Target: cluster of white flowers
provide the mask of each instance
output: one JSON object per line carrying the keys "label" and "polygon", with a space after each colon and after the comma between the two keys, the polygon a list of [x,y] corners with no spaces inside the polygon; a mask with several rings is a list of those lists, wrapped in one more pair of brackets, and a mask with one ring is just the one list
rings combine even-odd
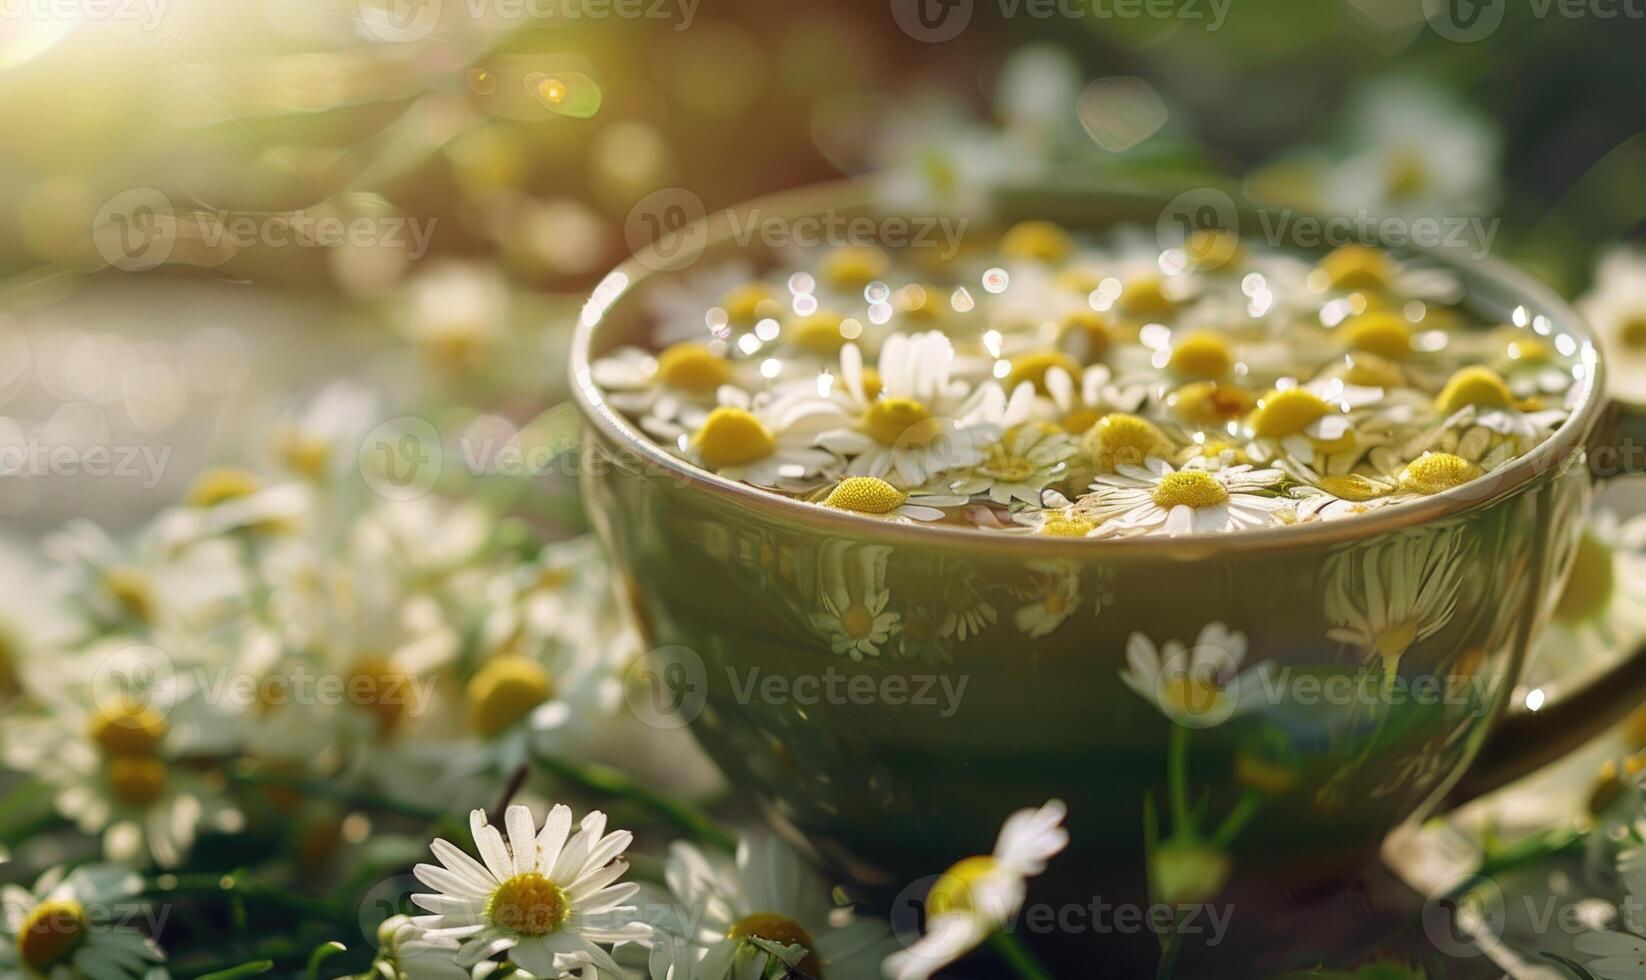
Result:
{"label": "cluster of white flowers", "polygon": [[940,521],[1014,532],[1097,537],[1221,532],[1346,517],[1461,486],[1529,451],[1567,418],[1575,393],[1577,340],[1522,309],[1502,325],[1481,324],[1462,308],[1459,282],[1441,269],[1362,245],[1341,246],[1315,262],[1218,232],[1199,232],[1167,248],[1135,229],[1120,229],[1108,243],[1083,242],[1049,221],[1025,221],[1006,230],[992,248],[964,250],[953,259],[859,245],[800,252],[780,271],[762,276],[736,264],[654,287],[655,349],[619,348],[595,362],[594,377],[611,403],[668,451],[721,476],[830,508],[888,520]]}

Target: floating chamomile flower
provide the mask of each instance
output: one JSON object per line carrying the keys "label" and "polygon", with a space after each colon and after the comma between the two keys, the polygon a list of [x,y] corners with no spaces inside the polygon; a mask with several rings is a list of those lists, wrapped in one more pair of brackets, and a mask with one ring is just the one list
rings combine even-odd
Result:
{"label": "floating chamomile flower", "polygon": [[1046,397],[1050,403],[1052,419],[1066,431],[1077,436],[1084,435],[1098,420],[1114,413],[1135,413],[1147,395],[1146,387],[1139,385],[1121,385],[1114,383],[1110,369],[1103,365],[1093,365],[1078,372],[1078,386],[1074,375],[1060,366],[1053,366],[1046,371],[1043,384]]}
{"label": "floating chamomile flower", "polygon": [[950,482],[949,487],[954,493],[967,497],[985,495],[996,504],[1008,505],[1017,502],[1031,506],[1038,505],[1044,490],[1067,475],[1070,460],[1081,452],[1078,443],[1064,431],[1049,423],[1029,422],[1008,430],[1005,436],[991,446],[985,459],[959,478]]}
{"label": "floating chamomile flower", "polygon": [[43,873],[31,890],[8,884],[0,889],[5,915],[0,920],[0,975],[57,980],[141,980],[158,972],[163,976],[164,955],[157,945],[131,925],[141,919],[143,879],[130,869],[105,865],[83,865],[66,873],[58,866]]}
{"label": "floating chamomile flower", "polygon": [[572,811],[564,805],[554,805],[540,829],[526,806],[512,805],[505,812],[506,839],[479,808],[470,812],[470,828],[482,862],[441,838],[430,845],[440,865],[420,864],[414,869],[418,880],[435,891],[413,895],[411,900],[431,913],[413,920],[431,941],[457,940],[456,963],[467,968],[499,956],[536,977],[560,977],[592,966],[602,973],[623,974],[606,946],[648,942],[653,932],[630,902],[640,886],[619,881],[629,868],[621,856],[634,838],[629,831],[606,832],[606,815],[596,810],[585,817],[576,833],[571,833]]}
{"label": "floating chamomile flower", "polygon": [[[817,440],[823,448],[849,457],[849,474],[881,477],[894,471],[903,484],[916,487],[947,471],[978,463],[988,444],[999,432],[987,423],[966,421],[968,386],[949,377],[955,352],[948,338],[939,332],[910,335],[897,334],[888,339],[880,354],[878,368],[881,390],[876,398],[859,401],[852,425],[822,433]],[[861,383],[860,363],[845,351],[856,350],[853,344],[842,351],[842,373],[853,398],[866,394]]]}
{"label": "floating chamomile flower", "polygon": [[751,381],[747,362],[734,362],[707,344],[683,342],[668,346],[655,355],[633,347],[624,347],[596,360],[590,368],[595,381],[607,392],[607,399],[616,409],[641,418],[643,428],[663,439],[670,439],[671,426],[692,425],[714,404],[721,387],[745,385]]}
{"label": "floating chamomile flower", "polygon": [[1055,799],[1039,807],[1015,811],[1004,822],[992,854],[965,858],[940,875],[926,897],[925,929],[919,939],[885,960],[885,975],[898,980],[924,980],[971,951],[1015,917],[1027,896],[1027,879],[1042,873],[1048,861],[1068,845],[1068,833],[1062,825],[1067,808]]}
{"label": "floating chamomile flower", "polygon": [[743,390],[729,387],[722,388],[718,403],[685,439],[684,453],[691,462],[727,478],[763,487],[796,487],[837,463],[836,455],[815,446],[819,434],[837,427],[844,419],[844,412],[834,403],[799,385],[752,397]]}
{"label": "floating chamomile flower", "polygon": [[[689,976],[720,979],[734,975],[733,963],[746,939],[756,938],[782,946],[799,946],[805,954],[794,967],[805,976],[875,977],[883,958],[898,947],[885,921],[853,916],[850,909],[835,905],[828,883],[787,845],[770,836],[740,837],[734,858],[705,853],[689,843],[677,842],[670,849],[664,872],[672,897],[686,915],[657,927],[678,934],[701,952]],[[735,976],[758,976],[766,955],[756,952],[748,965],[738,967]]]}
{"label": "floating chamomile flower", "polygon": [[746,263],[734,262],[685,276],[660,278],[646,294],[646,304],[655,324],[653,338],[662,347],[685,343],[705,344],[729,340],[735,332],[751,329],[761,317],[780,315],[784,310],[780,295],[775,288],[755,277],[751,266]]}
{"label": "floating chamomile flower", "polygon": [[1383,390],[1346,384],[1338,378],[1318,378],[1303,385],[1271,391],[1259,399],[1245,422],[1253,441],[1248,451],[1256,459],[1267,461],[1283,454],[1306,465],[1315,465],[1329,456],[1349,455],[1347,463],[1352,464],[1361,445],[1355,429],[1356,411],[1379,402]]}
{"label": "floating chamomile flower", "polygon": [[1298,482],[1287,491],[1296,501],[1296,518],[1299,522],[1313,519],[1334,520],[1363,514],[1388,504],[1399,488],[1395,482],[1373,474],[1352,472],[1323,474],[1303,464],[1286,462],[1279,465]]}
{"label": "floating chamomile flower", "polygon": [[1453,304],[1461,298],[1462,288],[1454,274],[1416,260],[1401,260],[1386,250],[1369,245],[1349,244],[1339,247],[1322,258],[1307,280],[1309,287],[1317,293],[1336,294],[1359,292],[1372,295],[1393,294],[1405,298],[1440,304]]}
{"label": "floating chamomile flower", "polygon": [[1219,533],[1280,522],[1281,514],[1292,506],[1288,499],[1272,495],[1275,488],[1286,476],[1277,469],[1254,469],[1245,463],[1217,470],[1197,468],[1178,469],[1165,460],[1151,459],[1142,467],[1122,464],[1115,473],[1097,475],[1090,491],[1077,502],[1077,510],[1103,522],[1097,536],[1122,536],[1145,533],[1163,533],[1169,535]]}
{"label": "floating chamomile flower", "polygon": [[866,516],[884,518],[901,518],[918,521],[940,521],[946,516],[944,508],[961,506],[970,498],[959,493],[912,492],[903,490],[878,477],[847,477],[835,485],[818,502],[821,506]]}

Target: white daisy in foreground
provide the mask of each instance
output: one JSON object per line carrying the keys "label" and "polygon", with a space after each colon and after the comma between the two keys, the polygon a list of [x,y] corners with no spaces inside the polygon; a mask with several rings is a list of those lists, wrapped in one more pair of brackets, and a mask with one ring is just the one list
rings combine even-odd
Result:
{"label": "white daisy in foreground", "polygon": [[843,422],[845,414],[835,404],[802,387],[791,386],[773,393],[752,396],[728,385],[719,390],[718,404],[684,440],[682,448],[691,462],[726,478],[769,488],[794,487],[838,461],[835,454],[817,447],[817,435]]}
{"label": "white daisy in foreground", "polygon": [[458,966],[455,959],[459,947],[455,940],[431,940],[409,915],[398,914],[385,919],[377,931],[378,953],[372,964],[372,974],[385,980],[471,980],[471,971]]}
{"label": "white daisy in foreground", "polygon": [[1126,651],[1128,665],[1119,675],[1128,687],[1158,707],[1168,718],[1186,727],[1203,728],[1220,723],[1261,703],[1272,664],[1267,662],[1242,671],[1248,643],[1243,633],[1228,630],[1220,621],[1204,625],[1191,648],[1178,640],[1169,640],[1159,649],[1141,631],[1131,634]]}
{"label": "white daisy in foreground", "polygon": [[884,975],[895,980],[924,980],[945,966],[958,960],[1015,917],[1027,894],[1026,880],[1043,872],[1047,861],[1068,846],[1068,833],[1062,825],[1066,811],[1063,802],[1054,799],[1037,809],[1022,809],[1009,816],[1003,824],[992,855],[966,857],[940,876],[927,895],[925,933],[906,949],[885,959]]}
{"label": "white daisy in foreground", "polygon": [[1589,970],[1604,980],[1635,980],[1646,977],[1646,894],[1646,851],[1637,850],[1625,851],[1618,858],[1618,869],[1628,894],[1619,910],[1618,931],[1588,933],[1577,937],[1573,945],[1577,950],[1594,958],[1587,963]]}
{"label": "white daisy in foreground", "polygon": [[1287,498],[1263,494],[1282,481],[1284,474],[1276,469],[1257,470],[1244,464],[1217,470],[1194,468],[1178,469],[1165,460],[1150,457],[1142,467],[1121,463],[1113,474],[1098,475],[1089,493],[1076,504],[1079,512],[1100,522],[1097,536],[1120,536],[1132,533],[1197,534],[1224,532],[1276,523],[1281,512],[1293,506]]}
{"label": "white daisy in foreground", "polygon": [[894,334],[884,344],[877,364],[881,390],[871,398],[864,384],[861,357],[855,344],[848,344],[841,352],[842,399],[854,417],[853,425],[820,434],[818,444],[850,459],[849,474],[882,477],[894,471],[905,486],[919,486],[941,473],[980,462],[988,443],[1000,435],[998,428],[985,422],[969,420],[968,385],[950,377],[955,355],[950,339],[938,331],[910,335]]}
{"label": "white daisy in foreground", "polygon": [[1078,443],[1064,431],[1048,423],[1029,422],[1008,430],[1005,436],[990,446],[987,458],[948,485],[954,493],[967,496],[985,495],[996,504],[1007,505],[1017,502],[1033,507],[1039,505],[1043,490],[1066,475],[1070,460],[1080,452]]}
{"label": "white daisy in foreground", "polygon": [[1326,585],[1325,613],[1331,625],[1327,635],[1332,639],[1355,646],[1367,657],[1379,659],[1387,678],[1396,674],[1401,658],[1412,645],[1434,634],[1449,622],[1455,610],[1463,576],[1473,552],[1473,541],[1460,534],[1428,528],[1416,532],[1392,535],[1370,545],[1345,549],[1329,558],[1325,569]]}
{"label": "white daisy in foreground", "polygon": [[[783,946],[799,946],[806,952],[795,968],[809,977],[870,977],[895,944],[887,924],[876,918],[854,918],[850,909],[835,906],[828,883],[793,850],[773,837],[741,837],[735,859],[705,854],[686,842],[673,844],[665,868],[665,879],[679,909],[686,914],[674,926],[704,953],[691,974],[692,980],[720,980],[732,974],[735,958],[746,939],[757,938]],[[751,963],[737,971],[737,976],[760,976],[765,953],[753,953]]]}
{"label": "white daisy in foreground", "polygon": [[618,882],[629,866],[621,857],[634,836],[629,831],[606,832],[606,815],[596,810],[585,817],[576,833],[571,833],[572,813],[566,805],[554,805],[540,830],[526,806],[512,805],[505,812],[506,839],[479,808],[471,812],[470,827],[483,864],[443,839],[435,839],[430,846],[440,865],[420,864],[413,870],[418,879],[436,892],[413,894],[413,902],[432,913],[413,920],[434,941],[457,940],[456,962],[468,968],[502,954],[520,969],[540,978],[559,978],[589,966],[616,975],[623,973],[604,945],[649,942],[652,928],[639,920],[637,906],[624,904],[638,892],[638,885]]}
{"label": "white daisy in foreground", "polygon": [[1608,384],[1614,394],[1630,402],[1646,402],[1646,249],[1621,245],[1609,251],[1599,261],[1591,290],[1578,301],[1579,310],[1593,327],[1607,357]]}
{"label": "white daisy in foreground", "polygon": [[159,947],[129,924],[141,920],[143,904],[137,897],[144,887],[141,877],[128,869],[104,865],[85,865],[65,874],[61,866],[44,872],[31,891],[12,884],[0,889],[0,975],[57,980],[119,980],[146,977],[165,959]]}

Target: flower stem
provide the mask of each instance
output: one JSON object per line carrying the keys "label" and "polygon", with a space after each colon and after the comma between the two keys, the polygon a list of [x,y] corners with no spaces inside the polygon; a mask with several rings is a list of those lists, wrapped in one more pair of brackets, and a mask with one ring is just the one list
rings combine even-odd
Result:
{"label": "flower stem", "polygon": [[1183,933],[1175,922],[1169,940],[1162,953],[1155,975],[1155,980],[1170,980],[1175,971],[1175,963],[1182,944]]}
{"label": "flower stem", "polygon": [[1052,976],[1038,960],[1030,949],[1010,931],[1002,929],[996,931],[989,940],[990,947],[1007,965],[1018,980],[1052,980]]}
{"label": "flower stem", "polygon": [[706,813],[694,805],[645,788],[620,771],[612,767],[588,763],[576,763],[547,753],[535,752],[531,758],[534,764],[554,777],[591,793],[620,798],[633,802],[649,810],[694,838],[728,852],[735,852],[737,844],[736,836],[723,829]]}
{"label": "flower stem", "polygon": [[1195,833],[1189,807],[1188,782],[1189,728],[1174,723],[1170,734],[1168,752],[1168,776],[1171,811],[1173,815],[1173,837],[1184,838],[1193,838]]}
{"label": "flower stem", "polygon": [[1257,792],[1248,790],[1226,817],[1213,836],[1212,842],[1220,848],[1226,848],[1260,807],[1262,798]]}

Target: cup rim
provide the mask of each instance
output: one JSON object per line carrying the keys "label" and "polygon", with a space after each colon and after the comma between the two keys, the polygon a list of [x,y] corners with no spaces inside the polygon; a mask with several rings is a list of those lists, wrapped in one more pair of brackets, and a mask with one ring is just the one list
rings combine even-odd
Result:
{"label": "cup rim", "polygon": [[[665,451],[608,403],[593,379],[591,353],[595,336],[610,309],[643,285],[684,270],[658,268],[668,261],[655,253],[655,243],[638,251],[604,276],[580,311],[569,349],[570,392],[585,420],[608,438],[668,474],[677,484],[797,525],[918,545],[968,546],[1024,553],[1030,557],[1087,559],[1142,554],[1198,559],[1226,553],[1313,547],[1367,539],[1393,531],[1431,523],[1487,505],[1515,491],[1555,464],[1586,438],[1605,406],[1603,358],[1592,327],[1555,291],[1502,260],[1486,256],[1461,257],[1409,245],[1405,250],[1499,287],[1503,292],[1548,316],[1555,329],[1570,334],[1580,343],[1573,360],[1584,367],[1580,402],[1561,425],[1540,444],[1507,465],[1447,491],[1344,519],[1259,528],[1219,534],[1091,539],[1022,534],[947,525],[918,525],[822,507],[722,477]],[[852,208],[873,205],[872,184],[867,178],[848,178],[775,193],[700,217],[677,231],[680,235],[704,233],[704,251],[732,240],[728,215],[750,212],[808,215],[829,207]],[[1062,187],[996,189],[1008,193],[1048,191],[1098,198],[1169,201],[1173,187],[1103,180]],[[1238,200],[1241,196],[1236,189],[1221,188]]]}

